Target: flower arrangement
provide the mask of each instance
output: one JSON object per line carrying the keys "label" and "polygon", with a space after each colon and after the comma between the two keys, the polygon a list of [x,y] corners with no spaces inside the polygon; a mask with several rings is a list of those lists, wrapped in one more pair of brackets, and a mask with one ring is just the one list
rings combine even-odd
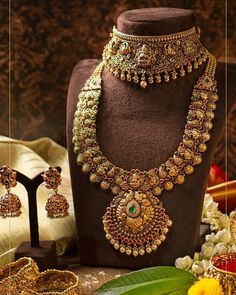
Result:
{"label": "flower arrangement", "polygon": [[210,260],[213,255],[219,255],[223,253],[236,253],[236,245],[233,241],[232,237],[230,233],[230,217],[233,213],[233,212],[229,215],[221,213],[218,209],[218,205],[208,193],[205,196],[202,215],[202,222],[209,224],[211,231],[213,232],[205,237],[205,242],[202,246],[200,252],[195,252],[193,258],[186,256],[181,258],[177,258],[175,262],[175,267],[182,269],[187,270],[193,273],[196,277],[201,278],[203,277],[206,270],[209,266]]}

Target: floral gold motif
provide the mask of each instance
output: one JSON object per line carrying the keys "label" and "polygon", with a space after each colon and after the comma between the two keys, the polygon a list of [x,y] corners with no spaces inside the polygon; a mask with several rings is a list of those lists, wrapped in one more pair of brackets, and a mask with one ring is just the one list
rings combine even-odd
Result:
{"label": "floral gold motif", "polygon": [[186,71],[190,72],[207,59],[209,53],[201,44],[195,28],[176,34],[160,36],[139,36],[129,35],[119,32],[114,26],[111,41],[105,46],[103,53],[103,59],[105,65],[111,73],[122,80],[125,80],[139,84],[142,88],[146,88],[150,84],[159,83],[163,80],[168,83],[171,79],[176,79],[178,75],[184,76]]}
{"label": "floral gold motif", "polygon": [[[102,93],[102,74],[104,67],[109,67],[108,63],[104,60],[99,64],[81,91],[74,117],[73,134],[74,151],[77,155],[77,163],[82,166],[82,171],[86,174],[90,173],[90,182],[99,183],[101,188],[105,190],[110,189],[115,196],[107,208],[103,218],[104,229],[106,237],[114,248],[124,254],[136,256],[156,251],[159,245],[165,240],[172,223],[161,203],[157,197],[161,195],[163,191],[171,191],[177,184],[182,185],[186,180],[186,175],[192,174],[196,165],[200,165],[202,161],[201,153],[205,151],[207,147],[205,143],[210,139],[209,131],[214,125],[210,122],[214,117],[215,103],[218,98],[215,78],[216,58],[208,53],[208,60],[205,72],[198,80],[194,87],[190,101],[183,138],[173,155],[158,167],[153,168],[147,171],[136,169],[129,171],[114,165],[104,156],[97,141],[96,130],[96,115],[98,111],[99,100]],[[166,37],[158,37],[151,39],[147,36],[139,37],[135,53],[136,58],[129,56],[131,62],[135,61],[128,70],[134,74],[133,78],[135,83],[139,83],[140,78],[145,88],[147,83],[145,73],[141,72],[140,77],[136,65],[146,67],[152,69],[154,57],[153,44],[161,41],[161,50],[163,50],[163,42],[168,43]],[[127,36],[115,31],[116,38],[122,38],[123,42],[129,42],[130,47],[134,48],[132,42],[136,42],[137,37]],[[86,119],[92,119],[93,128],[85,127]],[[184,38],[191,35],[193,31],[189,31],[188,35],[179,33],[176,38]],[[119,66],[114,71],[115,75],[119,76]],[[146,46],[147,37],[151,44]],[[115,59],[122,54],[117,52]],[[166,79],[169,77],[166,71]],[[88,104],[91,100],[94,104]],[[89,146],[85,143],[89,140]],[[132,55],[132,52],[127,55]]]}
{"label": "floral gold motif", "polygon": [[170,55],[171,56],[176,55],[176,52],[171,44],[165,44],[163,48],[165,56],[166,55]]}

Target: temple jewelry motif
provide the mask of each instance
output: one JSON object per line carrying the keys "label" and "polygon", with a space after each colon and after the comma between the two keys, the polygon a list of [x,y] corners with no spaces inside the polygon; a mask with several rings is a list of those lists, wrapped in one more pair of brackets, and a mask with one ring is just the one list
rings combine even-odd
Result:
{"label": "temple jewelry motif", "polygon": [[122,80],[125,80],[136,83],[140,83],[141,88],[146,88],[148,84],[159,83],[163,80],[167,83],[171,79],[176,79],[178,75],[184,76],[186,71],[191,72],[193,68],[195,69],[204,62],[205,62],[209,53],[200,42],[199,37],[194,27],[186,31],[174,34],[161,36],[137,36],[124,34],[120,32],[114,27],[112,37],[108,44],[105,47],[103,53],[103,59],[106,66],[111,73]]}
{"label": "temple jewelry motif", "polygon": [[[214,56],[209,53],[200,44],[195,30],[191,29],[185,32],[166,36],[151,37],[131,36],[120,33],[114,29],[113,37],[104,50],[103,60],[97,67],[82,89],[78,98],[77,109],[74,115],[73,134],[74,151],[77,155],[77,163],[82,166],[82,172],[88,174],[91,182],[100,184],[101,189],[106,190],[110,189],[115,196],[103,217],[103,224],[106,237],[117,251],[130,255],[137,256],[156,251],[158,247],[165,239],[172,222],[158,198],[163,192],[172,190],[176,184],[182,185],[185,181],[185,176],[194,173],[194,167],[202,162],[202,153],[207,150],[206,142],[210,140],[210,131],[213,126],[212,121],[218,98],[215,78],[216,60]],[[193,90],[189,105],[184,132],[182,140],[171,157],[158,167],[145,171],[134,169],[128,171],[116,166],[104,156],[99,146],[96,133],[96,118],[98,111],[99,103],[102,93],[102,73],[105,66],[122,79],[139,83],[143,87],[154,78],[154,74],[158,76],[166,68],[165,76],[170,70],[173,74],[176,68],[183,72],[186,65],[189,72],[191,62],[197,63],[195,66],[207,58],[206,71],[198,80]],[[148,82],[145,75],[149,75]]]}

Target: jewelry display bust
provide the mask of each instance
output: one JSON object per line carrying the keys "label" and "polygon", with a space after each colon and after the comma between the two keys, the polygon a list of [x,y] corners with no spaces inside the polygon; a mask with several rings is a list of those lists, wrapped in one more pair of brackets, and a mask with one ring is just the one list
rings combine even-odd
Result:
{"label": "jewelry display bust", "polygon": [[[67,118],[67,136],[73,195],[78,236],[79,255],[81,264],[139,268],[157,265],[173,265],[176,258],[193,254],[198,244],[202,205],[214,149],[224,118],[224,69],[223,64],[217,63],[216,78],[219,98],[211,132],[211,139],[207,144],[207,149],[202,156],[202,164],[195,167],[194,172],[191,176],[186,176],[184,184],[176,186],[170,191],[163,191],[159,197],[165,209],[173,224],[164,243],[160,245],[156,251],[146,255],[137,257],[124,255],[112,247],[106,240],[103,229],[102,218],[113,197],[109,191],[104,191],[98,186],[91,183],[88,176],[83,175],[77,163],[72,137],[73,120],[78,100],[78,95],[100,61],[96,60],[83,60],[77,64],[73,72],[68,93]],[[117,166],[127,170],[138,169],[143,171],[158,167],[168,159],[178,147],[183,135],[193,87],[204,73],[207,64],[204,62],[191,72],[168,82],[155,83],[147,86],[147,83],[130,83],[115,76],[105,68],[102,73],[102,94],[100,98],[96,123],[97,139],[104,156]],[[156,36],[170,34],[174,34],[188,30],[194,27],[194,16],[193,11],[173,8],[152,8],[127,11],[119,16],[117,23],[117,30],[124,34],[140,36]],[[174,51],[168,46],[168,54]]]}

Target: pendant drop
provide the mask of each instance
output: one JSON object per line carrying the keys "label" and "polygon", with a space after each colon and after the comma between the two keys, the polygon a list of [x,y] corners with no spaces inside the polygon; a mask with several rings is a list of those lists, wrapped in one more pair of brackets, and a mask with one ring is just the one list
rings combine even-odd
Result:
{"label": "pendant drop", "polygon": [[106,237],[114,247],[114,248],[122,253],[135,256],[142,255],[156,251],[159,245],[166,239],[166,235],[169,230],[168,227],[172,226],[172,222],[166,214],[161,202],[149,191],[144,193],[142,192],[129,190],[129,192],[122,192],[112,200],[109,207],[107,207],[105,215],[103,217],[104,230],[106,234]]}

